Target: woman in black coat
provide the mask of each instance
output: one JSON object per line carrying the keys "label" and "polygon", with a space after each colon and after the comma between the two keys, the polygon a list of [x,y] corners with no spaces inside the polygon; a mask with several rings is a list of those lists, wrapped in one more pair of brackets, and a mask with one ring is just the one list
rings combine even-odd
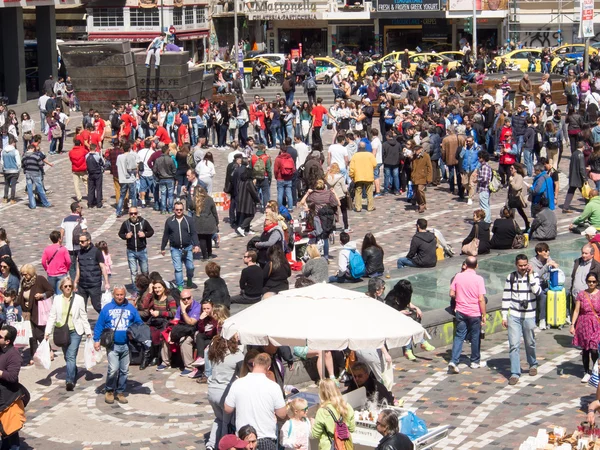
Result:
{"label": "woman in black coat", "polygon": [[285,256],[282,247],[278,245],[274,245],[268,249],[268,256],[269,262],[263,267],[263,294],[270,293],[276,294],[282,291],[290,289],[288,280],[291,275],[291,270],[290,265]]}
{"label": "woman in black coat", "polygon": [[473,214],[473,225],[469,234],[462,242],[462,246],[469,244],[475,238],[479,239],[478,255],[490,253],[490,224],[484,221],[485,213],[482,209],[477,209]]}
{"label": "woman in black coat", "polygon": [[240,224],[236,231],[243,237],[246,233],[250,231],[250,225],[256,213],[256,204],[260,202],[260,198],[256,189],[254,181],[252,177],[252,169],[249,165],[246,170],[242,173],[237,187],[236,206],[237,212],[239,216],[237,223]]}
{"label": "woman in black coat", "polygon": [[205,266],[205,272],[208,277],[204,284],[204,288],[202,298],[202,302],[209,300],[214,304],[222,304],[229,307],[231,303],[227,285],[223,278],[220,277],[220,265],[211,261]]}
{"label": "woman in black coat", "polygon": [[503,207],[501,211],[501,217],[495,220],[492,228],[493,236],[491,240],[491,249],[512,249],[513,241],[517,234],[522,234],[522,232],[514,219],[514,215],[511,209]]}
{"label": "woman in black coat", "polygon": [[195,191],[195,203],[194,224],[198,237],[202,254],[202,260],[207,261],[212,255],[212,237],[218,230],[219,219],[214,201],[204,188],[198,187]]}
{"label": "woman in black coat", "polygon": [[372,233],[367,233],[364,238],[361,249],[361,253],[365,264],[366,274],[367,277],[378,277],[383,275],[384,269],[384,262],[383,264],[384,252],[382,247],[378,245],[374,236]]}

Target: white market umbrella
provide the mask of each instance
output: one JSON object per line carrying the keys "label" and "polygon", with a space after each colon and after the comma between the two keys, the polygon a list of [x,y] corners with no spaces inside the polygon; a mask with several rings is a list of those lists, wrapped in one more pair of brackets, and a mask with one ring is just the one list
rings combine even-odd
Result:
{"label": "white market umbrella", "polygon": [[426,332],[419,323],[391,307],[360,292],[352,291],[330,284],[317,284],[307,287],[285,291],[261,301],[227,319],[223,325],[222,334],[227,340],[237,333],[242,344],[248,345],[307,346],[312,350],[342,350],[346,348],[353,350],[380,348],[384,343],[390,348],[406,346],[411,338],[417,343],[422,340]]}

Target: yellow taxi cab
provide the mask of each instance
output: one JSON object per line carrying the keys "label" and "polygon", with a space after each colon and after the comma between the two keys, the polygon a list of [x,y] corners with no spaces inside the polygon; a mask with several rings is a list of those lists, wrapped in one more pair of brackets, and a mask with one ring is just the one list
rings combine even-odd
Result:
{"label": "yellow taxi cab", "polygon": [[461,51],[443,51],[441,52],[437,52],[438,56],[439,55],[445,56],[455,61],[460,62],[461,62],[465,54]]}
{"label": "yellow taxi cab", "polygon": [[411,74],[414,74],[419,64],[425,62],[429,63],[429,70],[432,71],[445,62],[448,64],[448,69],[453,69],[457,67],[458,61],[452,59],[447,56],[442,55],[437,53],[418,53],[410,56],[409,55],[410,69]]}
{"label": "yellow taxi cab", "polygon": [[[585,50],[585,44],[564,44],[552,50],[553,55],[565,57],[570,58],[583,58]],[[598,49],[591,46],[589,46],[589,53],[590,57],[596,55],[599,51]]]}
{"label": "yellow taxi cab", "polygon": [[281,66],[277,65],[272,61],[268,59],[260,57],[255,57],[243,60],[244,72],[245,75],[249,75],[251,76],[254,63],[258,60],[265,66],[265,73],[268,75],[272,75],[280,81],[280,77],[282,77],[281,70]]}
{"label": "yellow taxi cab", "polygon": [[235,69],[235,65],[225,62],[210,62],[206,63],[195,64],[194,68],[199,68],[203,69],[206,73],[214,73],[216,68],[222,71],[226,71],[230,69]]}
{"label": "yellow taxi cab", "polygon": [[347,77],[350,72],[353,72],[356,77],[356,67],[343,63],[343,62],[331,57],[315,57],[316,81],[328,84],[336,71],[339,71],[343,78]]}
{"label": "yellow taxi cab", "polygon": [[[405,51],[394,51],[389,53],[376,61],[370,61],[364,64],[362,76],[366,76],[367,69],[374,65],[377,62],[381,62],[384,68],[388,66],[393,65],[400,67],[400,62],[401,58]],[[417,52],[409,51],[409,56],[414,54]]]}
{"label": "yellow taxi cab", "polygon": [[[522,49],[518,49],[494,58],[495,63],[499,68],[502,58],[504,58],[507,66],[514,65],[518,66],[521,71],[528,72],[530,62],[529,61],[531,56],[535,57],[536,71],[541,72],[541,58],[542,48],[524,48]],[[551,62],[551,68],[552,70],[560,59],[555,55]]]}

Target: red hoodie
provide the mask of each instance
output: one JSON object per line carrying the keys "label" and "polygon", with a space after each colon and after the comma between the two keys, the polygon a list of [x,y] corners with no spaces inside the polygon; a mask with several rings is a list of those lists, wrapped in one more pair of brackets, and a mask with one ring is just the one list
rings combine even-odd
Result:
{"label": "red hoodie", "polygon": [[281,172],[283,160],[290,160],[286,164],[294,166],[294,163],[291,156],[286,151],[285,153],[281,153],[276,157],[274,165],[274,174],[277,181],[287,181],[292,180],[293,174],[288,176],[284,176]]}
{"label": "red hoodie", "polygon": [[86,172],[87,170],[86,161],[86,157],[89,151],[82,145],[78,146],[74,146],[69,153],[69,157],[71,161],[72,165],[72,172]]}

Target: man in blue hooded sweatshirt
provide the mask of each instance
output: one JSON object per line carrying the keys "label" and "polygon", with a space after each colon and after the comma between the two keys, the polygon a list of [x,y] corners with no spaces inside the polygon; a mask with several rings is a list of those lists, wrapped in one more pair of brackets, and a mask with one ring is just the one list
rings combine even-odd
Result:
{"label": "man in blue hooded sweatshirt", "polygon": [[534,168],[534,178],[533,183],[530,189],[532,197],[531,212],[532,217],[535,218],[537,214],[542,208],[540,204],[542,198],[545,197],[548,201],[550,211],[555,209],[554,182],[550,174],[547,172],[542,164],[536,164]]}
{"label": "man in blue hooded sweatshirt", "polygon": [[136,308],[126,300],[126,290],[124,286],[116,286],[113,290],[113,300],[102,308],[94,329],[94,346],[96,351],[100,351],[100,339],[104,330],[114,330],[114,344],[112,348],[107,348],[108,367],[105,391],[105,402],[113,405],[115,398],[115,389],[117,401],[122,404],[129,403],[124,394],[126,386],[130,361],[127,331],[130,326],[135,323],[143,323]]}

